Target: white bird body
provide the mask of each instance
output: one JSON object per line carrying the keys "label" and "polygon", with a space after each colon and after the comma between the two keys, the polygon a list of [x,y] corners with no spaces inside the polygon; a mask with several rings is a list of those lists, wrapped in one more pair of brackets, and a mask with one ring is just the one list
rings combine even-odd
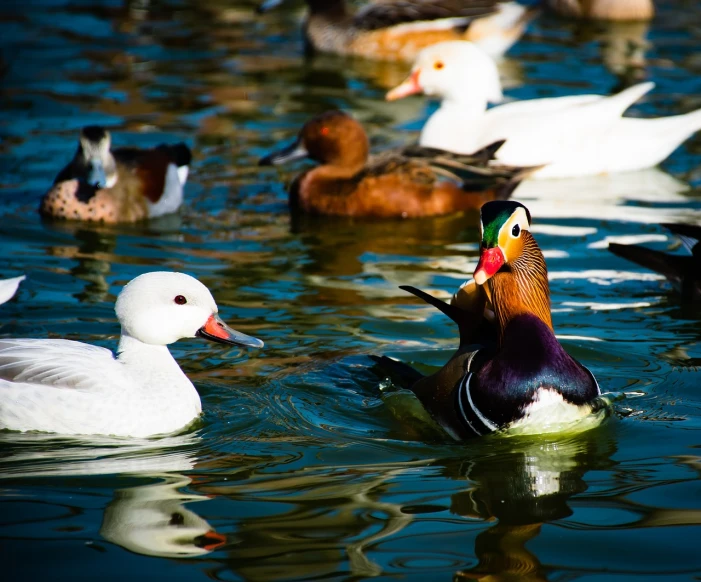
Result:
{"label": "white bird body", "polygon": [[6,279],[0,280],[0,305],[10,300],[14,296],[17,291],[19,284],[27,278],[23,274],[22,276]]}
{"label": "white bird body", "polygon": [[682,115],[655,119],[622,118],[624,111],[654,87],[653,83],[641,83],[612,96],[584,95],[528,100],[508,103],[487,109],[487,103],[501,101],[501,87],[496,66],[487,55],[470,43],[458,41],[437,44],[422,51],[415,64],[410,78],[387,95],[391,99],[421,91],[442,98],[441,105],[425,124],[420,137],[420,145],[468,154],[503,138],[507,142],[496,152],[496,163],[517,166],[545,166],[531,176],[538,178],[561,178],[639,170],[653,166],[661,162],[686,139],[701,128],[701,110]]}
{"label": "white bird body", "polygon": [[[187,426],[198,417],[202,409],[198,393],[165,346],[181,338],[199,336],[227,343],[262,347],[261,341],[229,329],[216,315],[217,307],[207,288],[194,278],[178,273],[147,273],[130,282],[118,296],[116,309],[122,328],[117,358],[107,349],[74,341],[55,339],[0,339],[0,428],[22,431],[40,431],[67,434],[99,434],[119,436],[140,437],[171,433]],[[183,297],[186,304],[173,302]]]}
{"label": "white bird body", "polygon": [[201,413],[201,403],[197,391],[181,370],[166,347],[137,343],[121,351],[117,360],[108,349],[68,340],[32,339],[0,340],[0,427],[22,431],[38,430],[66,434],[103,434],[138,437],[171,433],[188,425]]}

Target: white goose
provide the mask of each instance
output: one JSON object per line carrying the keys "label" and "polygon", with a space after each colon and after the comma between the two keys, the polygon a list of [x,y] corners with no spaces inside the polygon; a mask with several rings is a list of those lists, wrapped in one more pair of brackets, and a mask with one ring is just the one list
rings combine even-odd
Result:
{"label": "white goose", "polygon": [[560,178],[639,170],[653,166],[664,160],[685,140],[701,128],[701,110],[682,115],[652,119],[622,118],[623,111],[654,87],[653,83],[641,83],[612,96],[580,95],[528,100],[504,104],[487,110],[487,104],[502,101],[502,91],[496,66],[491,58],[473,44],[461,40],[435,44],[423,50],[417,58],[409,78],[386,95],[391,100],[422,92],[442,99],[440,107],[428,120],[421,133],[420,145],[468,154],[503,138],[506,142],[495,155],[499,163],[517,166],[545,165],[531,176],[538,178]]}
{"label": "white goose", "polygon": [[182,338],[199,337],[226,344],[262,347],[264,342],[229,328],[217,315],[217,306],[209,290],[193,277],[181,273],[153,272],[138,276],[124,287],[117,298],[115,309],[122,328],[117,358],[107,349],[74,341],[55,339],[0,339],[0,428],[21,431],[41,431],[68,434],[96,434],[137,437],[171,433],[189,425],[201,412],[201,402],[196,389],[179,367],[166,346]]}

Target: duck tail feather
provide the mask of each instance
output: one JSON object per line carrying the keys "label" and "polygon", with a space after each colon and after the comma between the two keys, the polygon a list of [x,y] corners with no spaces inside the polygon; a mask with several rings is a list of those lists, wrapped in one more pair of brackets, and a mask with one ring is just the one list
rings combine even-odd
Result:
{"label": "duck tail feather", "polygon": [[537,166],[518,168],[505,168],[505,172],[509,170],[514,172],[512,176],[498,186],[495,192],[495,199],[500,200],[506,200],[510,198],[515,190],[521,183],[525,179],[544,166]]}
{"label": "duck tail feather", "polygon": [[609,105],[620,115],[643,96],[655,87],[655,82],[648,81],[631,86],[618,93],[607,98]]}
{"label": "duck tail feather", "polygon": [[469,157],[480,160],[489,161],[494,159],[497,152],[507,141],[503,139],[494,142],[478,150],[469,156]]}
{"label": "duck tail feather", "polygon": [[394,383],[403,388],[411,390],[415,383],[424,378],[422,374],[407,364],[386,356],[369,355],[369,357],[381,371],[383,376],[387,374]]}

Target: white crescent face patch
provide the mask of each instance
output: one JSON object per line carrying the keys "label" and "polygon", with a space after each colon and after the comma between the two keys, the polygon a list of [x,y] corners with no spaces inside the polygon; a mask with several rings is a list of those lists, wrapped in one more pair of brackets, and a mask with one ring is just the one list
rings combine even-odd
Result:
{"label": "white crescent face patch", "polygon": [[504,255],[505,261],[508,262],[516,257],[510,257],[507,251],[511,241],[520,238],[521,232],[530,230],[530,225],[526,211],[524,207],[518,207],[509,218],[502,226],[499,231],[498,240],[498,244]]}

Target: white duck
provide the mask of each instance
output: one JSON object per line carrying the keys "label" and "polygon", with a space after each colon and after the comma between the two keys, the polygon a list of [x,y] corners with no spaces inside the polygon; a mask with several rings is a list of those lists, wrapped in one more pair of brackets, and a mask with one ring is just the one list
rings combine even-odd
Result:
{"label": "white duck", "polygon": [[26,276],[22,275],[17,277],[6,279],[0,279],[0,305],[10,300],[16,293],[20,283],[26,279]]}
{"label": "white duck", "polygon": [[420,145],[464,153],[471,153],[498,140],[507,139],[495,156],[499,163],[517,166],[546,166],[531,175],[538,178],[560,178],[639,170],[656,165],[668,156],[686,139],[701,128],[701,110],[682,115],[652,119],[622,118],[623,111],[654,87],[653,83],[641,83],[612,96],[581,95],[529,100],[509,103],[487,110],[487,104],[502,101],[502,91],[496,66],[492,59],[473,44],[462,40],[435,44],[423,50],[417,58],[409,78],[386,95],[391,100],[422,92],[442,99],[439,109],[429,119],[421,132]]}
{"label": "white duck", "polygon": [[181,273],[153,272],[138,276],[124,287],[117,298],[115,310],[122,327],[117,359],[108,349],[73,341],[56,339],[0,339],[0,428],[23,431],[41,431],[68,434],[98,434],[135,437],[142,437],[175,432],[190,424],[201,412],[201,402],[196,389],[179,367],[166,346],[182,338],[199,337],[226,344],[262,347],[264,342],[229,328],[217,315],[217,306],[209,290],[193,277]]}

